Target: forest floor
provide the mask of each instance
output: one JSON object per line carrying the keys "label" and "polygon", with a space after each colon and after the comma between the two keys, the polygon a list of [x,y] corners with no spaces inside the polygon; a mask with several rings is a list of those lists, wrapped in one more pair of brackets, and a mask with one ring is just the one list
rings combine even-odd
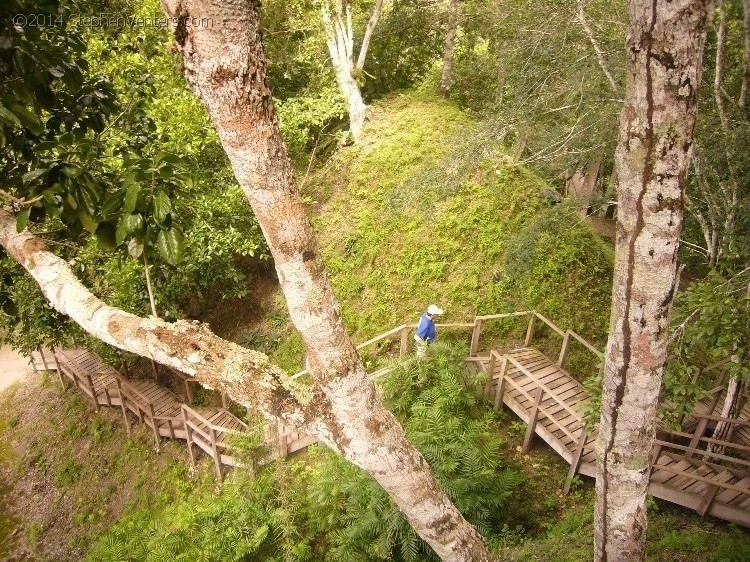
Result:
{"label": "forest floor", "polygon": [[24,357],[18,352],[7,347],[2,347],[0,350],[0,393],[18,381],[23,379],[25,375],[32,373],[33,371],[28,359]]}
{"label": "forest floor", "polygon": [[211,468],[207,462],[200,463],[197,472],[189,468],[183,442],[162,442],[157,452],[149,433],[139,424],[135,424],[133,438],[127,438],[119,409],[102,408],[99,412],[79,393],[70,388],[63,394],[55,376],[31,371],[25,377],[0,393],[0,560],[7,562],[34,561],[81,561],[91,543],[126,512],[170,498],[195,485],[216,485],[209,477]]}

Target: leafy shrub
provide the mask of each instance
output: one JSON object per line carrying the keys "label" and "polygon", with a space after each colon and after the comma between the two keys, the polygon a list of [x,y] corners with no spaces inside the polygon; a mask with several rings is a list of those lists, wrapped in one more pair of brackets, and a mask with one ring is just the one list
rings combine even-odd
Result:
{"label": "leafy shrub", "polygon": [[[505,466],[501,452],[503,441],[498,436],[493,414],[477,399],[481,391],[478,383],[465,379],[463,359],[467,351],[459,347],[437,344],[428,361],[413,361],[391,372],[383,384],[385,400],[403,424],[409,438],[425,457],[443,488],[465,517],[488,539],[499,536],[503,529],[505,505],[523,479],[518,472]],[[327,453],[315,477],[309,484],[310,493],[332,524],[321,526],[328,529],[329,555],[336,560],[412,560],[434,559],[432,552],[418,537],[386,494],[370,477],[339,457]]]}

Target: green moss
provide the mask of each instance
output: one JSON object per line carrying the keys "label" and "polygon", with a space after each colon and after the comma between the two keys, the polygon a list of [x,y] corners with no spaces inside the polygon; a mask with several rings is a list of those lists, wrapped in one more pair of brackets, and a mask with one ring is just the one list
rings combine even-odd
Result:
{"label": "green moss", "polygon": [[542,231],[548,225],[539,219],[552,212],[541,192],[550,187],[524,167],[513,161],[485,129],[449,102],[424,95],[409,94],[392,97],[375,105],[361,145],[341,150],[311,182],[312,196],[321,203],[315,209],[314,223],[319,234],[328,271],[348,327],[356,339],[364,339],[404,321],[415,321],[426,305],[436,301],[447,310],[447,321],[466,320],[477,314],[537,308],[567,327],[566,321],[585,334],[603,340],[609,300],[612,255],[586,224],[570,213],[556,213],[555,228],[528,242],[536,257],[524,274],[507,275],[508,253],[528,229]]}

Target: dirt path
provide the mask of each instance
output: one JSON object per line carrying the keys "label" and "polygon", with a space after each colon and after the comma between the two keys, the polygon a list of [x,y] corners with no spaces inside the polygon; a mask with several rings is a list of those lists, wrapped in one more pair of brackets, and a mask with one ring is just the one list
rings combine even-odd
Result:
{"label": "dirt path", "polygon": [[27,375],[33,372],[28,360],[17,352],[8,347],[2,347],[0,350],[0,393]]}

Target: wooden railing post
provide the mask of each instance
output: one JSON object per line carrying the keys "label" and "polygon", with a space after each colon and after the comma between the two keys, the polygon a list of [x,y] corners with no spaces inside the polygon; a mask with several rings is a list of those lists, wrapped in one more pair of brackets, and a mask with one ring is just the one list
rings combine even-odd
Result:
{"label": "wooden railing post", "polygon": [[223,475],[222,464],[219,449],[218,449],[216,432],[213,426],[209,426],[210,436],[213,454],[215,462],[215,466],[219,480],[223,482]]}
{"label": "wooden railing post", "polygon": [[535,429],[538,419],[539,406],[541,402],[544,391],[541,386],[537,389],[529,423],[527,429],[523,444],[522,451],[525,455],[529,451],[535,434]]}
{"label": "wooden railing post", "polygon": [[195,467],[195,457],[193,449],[192,436],[192,429],[189,422],[186,407],[185,409],[184,404],[181,408],[181,413],[186,433],[186,445],[188,450],[191,466]]}
{"label": "wooden railing post", "polygon": [[153,405],[153,403],[148,403],[148,414],[151,419],[151,423],[154,437],[157,448],[159,447],[160,443],[160,439],[158,427]]}
{"label": "wooden railing post", "polygon": [[46,359],[41,346],[39,346],[38,349],[42,362],[45,371],[51,370],[48,367]]}
{"label": "wooden railing post", "polygon": [[529,347],[531,343],[534,334],[536,319],[536,312],[534,311],[530,313],[530,318],[527,330],[524,346]]}
{"label": "wooden railing post", "polygon": [[470,348],[470,356],[476,356],[479,344],[479,341],[482,324],[482,319],[477,318],[474,323],[474,327],[472,333]]}
{"label": "wooden railing post", "polygon": [[221,392],[222,407],[225,409],[228,407],[229,400],[226,392]]}
{"label": "wooden railing post", "polygon": [[409,330],[408,326],[403,326],[405,327],[401,330],[400,345],[399,358],[402,358],[406,355],[408,347],[408,338]]}
{"label": "wooden railing post", "polygon": [[129,438],[131,435],[131,425],[127,413],[126,397],[123,391],[119,376],[115,378],[117,390],[120,397],[121,407],[126,428],[126,432]]}
{"label": "wooden railing post", "polygon": [[493,381],[493,377],[496,364],[496,357],[494,352],[491,352],[488,364],[486,371],[489,375],[486,383],[483,390],[483,398],[487,398],[490,394]]}
{"label": "wooden railing post", "polygon": [[566,480],[563,491],[564,494],[568,494],[570,490],[573,479],[578,470],[587,437],[585,426],[581,428],[581,434],[578,441],[577,447],[571,460],[571,465]]}
{"label": "wooden railing post", "polygon": [[64,376],[56,353],[53,347],[52,351],[53,353],[53,359],[54,359],[58,375],[58,379],[60,383],[62,389],[64,392],[67,388],[64,380]]}
{"label": "wooden railing post", "polygon": [[100,405],[97,396],[93,381],[90,373],[86,371],[85,376],[86,383],[91,393],[91,396],[94,402],[95,407],[96,411],[100,411]]}
{"label": "wooden railing post", "polygon": [[568,329],[565,333],[562,344],[561,349],[557,363],[559,367],[564,368],[563,366],[567,355],[570,337],[570,332]]}
{"label": "wooden railing post", "polygon": [[502,356],[501,363],[500,373],[496,390],[494,400],[493,406],[493,410],[496,412],[502,407],[502,403],[504,391],[505,383],[505,379],[508,367],[508,361],[506,356]]}

